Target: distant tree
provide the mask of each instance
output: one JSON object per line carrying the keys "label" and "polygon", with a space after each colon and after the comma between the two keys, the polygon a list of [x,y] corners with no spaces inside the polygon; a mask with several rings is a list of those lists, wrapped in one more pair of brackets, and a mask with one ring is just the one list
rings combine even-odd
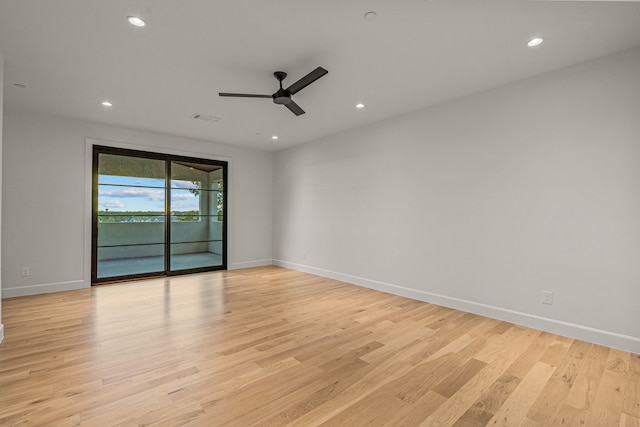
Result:
{"label": "distant tree", "polygon": [[223,181],[218,181],[217,184],[216,202],[217,208],[217,213],[218,221],[222,221],[223,220],[224,206],[224,194]]}

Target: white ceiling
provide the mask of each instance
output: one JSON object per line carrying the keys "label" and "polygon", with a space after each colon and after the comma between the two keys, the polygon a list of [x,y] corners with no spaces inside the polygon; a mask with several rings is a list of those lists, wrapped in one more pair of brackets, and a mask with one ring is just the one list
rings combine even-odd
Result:
{"label": "white ceiling", "polygon": [[[45,110],[63,116],[186,137],[274,151],[511,82],[640,45],[640,2],[487,0],[179,0],[0,0],[0,50],[5,60],[5,109]],[[307,113],[299,117],[268,99],[219,98],[218,91],[272,94],[278,87],[272,71],[287,71],[286,87],[319,65],[330,73],[292,97]],[[147,20],[146,28],[134,28],[125,19],[134,14]],[[195,112],[223,118],[218,124],[190,118]],[[545,42],[537,48],[526,48],[526,41],[533,36],[544,36]],[[363,17],[368,10],[377,12],[376,21],[366,21]],[[99,103],[107,98],[115,105],[108,110]],[[359,101],[367,105],[360,111],[354,107]],[[281,138],[275,142],[270,139],[275,133]]]}

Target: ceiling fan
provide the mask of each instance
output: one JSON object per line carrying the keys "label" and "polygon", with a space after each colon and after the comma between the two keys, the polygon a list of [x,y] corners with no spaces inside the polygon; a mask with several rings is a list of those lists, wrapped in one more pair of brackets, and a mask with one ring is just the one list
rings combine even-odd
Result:
{"label": "ceiling fan", "polygon": [[220,92],[218,96],[227,97],[263,98],[272,98],[274,103],[282,105],[286,107],[297,116],[304,114],[306,112],[292,100],[291,96],[295,94],[304,88],[328,73],[328,71],[322,67],[318,67],[285,89],[283,89],[282,82],[287,76],[287,73],[280,71],[273,72],[275,78],[279,81],[280,89],[271,95],[248,94],[236,93],[226,93]]}

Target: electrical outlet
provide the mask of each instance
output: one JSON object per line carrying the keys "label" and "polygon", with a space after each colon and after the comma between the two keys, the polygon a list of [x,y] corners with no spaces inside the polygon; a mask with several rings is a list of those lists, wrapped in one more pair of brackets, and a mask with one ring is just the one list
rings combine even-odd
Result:
{"label": "electrical outlet", "polygon": [[549,291],[542,291],[543,296],[542,303],[548,305],[553,305],[553,292]]}
{"label": "electrical outlet", "polygon": [[29,267],[22,267],[21,272],[22,276],[25,277],[29,276],[30,275],[30,271]]}

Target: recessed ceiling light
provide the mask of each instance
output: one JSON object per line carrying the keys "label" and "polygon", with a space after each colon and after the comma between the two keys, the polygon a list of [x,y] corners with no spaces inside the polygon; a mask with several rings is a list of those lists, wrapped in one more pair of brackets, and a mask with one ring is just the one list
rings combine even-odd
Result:
{"label": "recessed ceiling light", "polygon": [[539,37],[535,37],[537,38],[533,38],[527,42],[527,46],[532,47],[538,46],[539,45],[543,42],[543,38]]}
{"label": "recessed ceiling light", "polygon": [[272,138],[272,140],[278,140],[278,136],[274,135],[270,138]]}
{"label": "recessed ceiling light", "polygon": [[101,102],[101,105],[105,107],[111,107],[114,105],[110,102],[108,101],[105,101]]}
{"label": "recessed ceiling light", "polygon": [[359,104],[356,104],[356,108],[361,109],[365,107],[365,105],[361,103],[357,103]]}
{"label": "recessed ceiling light", "polygon": [[144,27],[146,24],[146,22],[141,18],[134,16],[128,16],[127,19],[129,23],[135,26],[140,27]]}

